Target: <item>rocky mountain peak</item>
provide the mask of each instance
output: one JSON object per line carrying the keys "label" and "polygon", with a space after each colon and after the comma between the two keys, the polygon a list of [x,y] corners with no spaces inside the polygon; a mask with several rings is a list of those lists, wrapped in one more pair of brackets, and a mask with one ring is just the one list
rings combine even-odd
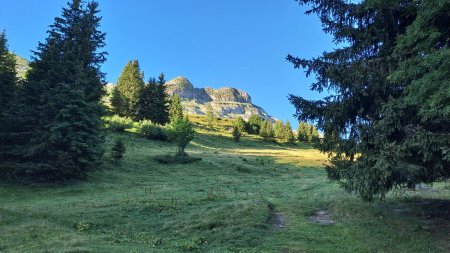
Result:
{"label": "rocky mountain peak", "polygon": [[253,104],[252,103],[250,95],[245,91],[231,87],[225,87],[217,89],[207,87],[205,88],[197,88],[185,77],[180,76],[170,80],[165,83],[167,93],[170,96],[177,94],[183,101],[184,110],[188,113],[193,114],[205,114],[206,110],[206,104],[210,103],[212,106],[217,116],[224,118],[234,118],[238,116],[248,119],[253,114],[259,114],[263,119],[274,119],[261,108]]}

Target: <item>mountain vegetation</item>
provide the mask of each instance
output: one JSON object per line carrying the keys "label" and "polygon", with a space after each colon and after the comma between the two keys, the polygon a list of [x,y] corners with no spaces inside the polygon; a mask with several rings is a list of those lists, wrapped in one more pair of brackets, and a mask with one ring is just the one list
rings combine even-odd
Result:
{"label": "mountain vegetation", "polygon": [[100,164],[103,153],[102,143],[103,139],[101,115],[103,114],[103,107],[100,102],[103,92],[103,74],[100,70],[100,66],[105,60],[105,52],[97,51],[104,46],[105,34],[98,30],[101,18],[97,16],[98,12],[98,4],[94,2],[85,4],[80,1],[72,1],[62,12],[61,17],[55,19],[54,23],[48,32],[48,36],[45,42],[39,44],[25,81],[19,90],[17,99],[14,103],[14,111],[9,116],[5,137],[9,145],[4,157],[3,167],[6,174],[22,180],[43,181],[64,181],[68,179],[83,177],[87,171],[94,169]]}
{"label": "mountain vegetation", "polygon": [[[64,186],[0,184],[0,202],[5,203],[0,210],[0,244],[3,252],[231,252],[377,252],[448,252],[448,201],[450,194],[447,183],[436,183],[433,187],[399,194],[387,194],[385,201],[366,203],[340,190],[338,185],[327,180],[323,165],[328,158],[308,144],[298,143],[291,145],[263,141],[261,137],[249,134],[241,137],[239,142],[234,141],[229,129],[233,125],[230,119],[219,120],[215,129],[207,129],[205,116],[191,115],[188,119],[194,124],[195,136],[184,152],[204,158],[198,162],[187,164],[163,164],[152,158],[176,153],[177,147],[175,143],[150,140],[140,135],[134,127],[120,133],[106,132],[105,150],[111,150],[119,138],[127,149],[119,163],[108,155],[98,170],[89,172],[88,180]],[[335,223],[327,225],[320,224],[331,221]]]}
{"label": "mountain vegetation", "polygon": [[260,130],[260,135],[264,140],[268,141],[272,141],[274,137],[274,129],[272,123],[268,120],[264,120]]}
{"label": "mountain vegetation", "polygon": [[294,67],[306,69],[307,75],[314,74],[318,80],[310,86],[316,91],[328,90],[330,95],[316,102],[290,94],[299,122],[296,136],[289,121],[276,120],[252,103],[249,94],[234,88],[196,88],[183,76],[165,82],[164,74],[145,82],[138,60],[128,61],[115,85],[105,86],[105,75],[100,69],[106,58],[105,33],[101,31],[98,2],[71,0],[50,27],[44,42],[39,43],[31,62],[26,68],[19,58],[9,51],[5,32],[0,34],[0,206],[0,252],[266,252],[287,253],[310,252],[450,252],[450,184],[450,56],[450,3],[446,1],[384,1],[298,0],[299,4],[311,6],[310,14],[317,14],[322,21],[324,30],[334,36],[337,48],[312,59],[288,56]]}
{"label": "mountain vegetation", "polygon": [[1,89],[0,98],[0,117],[9,111],[11,106],[14,99],[15,91],[17,87],[17,83],[16,62],[14,56],[10,53],[8,49],[7,40],[5,32],[0,33],[0,91]]}
{"label": "mountain vegetation", "polygon": [[178,95],[174,95],[170,98],[169,111],[169,117],[170,121],[174,121],[174,120],[179,118],[183,118],[183,108],[181,104],[181,100],[179,96]]}
{"label": "mountain vegetation", "polygon": [[317,75],[317,81],[311,86],[314,91],[330,90],[334,94],[314,102],[291,94],[290,100],[296,107],[299,120],[313,120],[324,133],[323,141],[316,146],[322,151],[329,153],[332,157],[331,163],[328,167],[329,177],[337,181],[348,191],[357,193],[365,200],[371,201],[378,197],[382,198],[391,190],[399,188],[412,187],[420,183],[430,183],[444,180],[450,177],[450,158],[449,154],[450,138],[449,105],[448,58],[450,34],[447,23],[450,4],[446,1],[436,4],[432,1],[365,1],[354,3],[337,1],[303,0],[299,4],[312,6],[309,14],[316,13],[322,22],[325,31],[333,36],[335,41],[342,46],[330,52],[326,52],[317,58],[305,59],[290,56],[286,57],[297,68],[305,68],[308,75],[313,74]]}
{"label": "mountain vegetation", "polygon": [[169,116],[168,99],[165,88],[165,77],[163,73],[161,73],[157,80],[152,77],[144,87],[140,96],[139,105],[139,118],[149,120],[155,123],[163,125],[169,122]]}
{"label": "mountain vegetation", "polygon": [[13,103],[15,99],[18,82],[16,70],[16,63],[13,55],[8,50],[7,40],[5,32],[1,32],[0,37],[0,107],[0,160],[4,160],[7,156],[8,149],[10,148],[10,145],[8,144],[11,140],[8,135],[9,130],[8,126],[11,116],[10,116],[13,112]]}
{"label": "mountain vegetation", "polygon": [[[112,94],[111,103],[115,113],[121,116],[129,117],[138,121],[141,117],[140,112],[140,106],[141,98],[143,91],[145,87],[144,80],[144,76],[143,72],[141,72],[138,60],[134,60],[128,62],[123,69],[121,75],[119,76],[117,84],[114,89]],[[144,102],[143,106],[147,105]]]}

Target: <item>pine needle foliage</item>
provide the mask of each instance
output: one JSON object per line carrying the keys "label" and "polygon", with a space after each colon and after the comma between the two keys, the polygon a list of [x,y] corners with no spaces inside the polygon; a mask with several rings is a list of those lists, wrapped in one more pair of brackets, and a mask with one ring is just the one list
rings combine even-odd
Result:
{"label": "pine needle foliage", "polygon": [[313,101],[290,94],[290,101],[295,105],[297,118],[302,121],[316,121],[319,129],[323,130],[324,138],[318,145],[319,149],[331,155],[331,165],[327,168],[329,177],[340,183],[345,190],[356,193],[364,200],[371,201],[377,198],[383,198],[390,190],[408,187],[412,188],[419,183],[429,183],[450,178],[450,122],[449,51],[450,42],[449,18],[450,2],[390,0],[382,1],[368,0],[355,3],[337,0],[328,1],[320,0],[300,0],[299,4],[312,6],[306,14],[317,14],[322,22],[324,31],[332,35],[340,47],[330,52],[326,52],[316,58],[306,59],[290,56],[286,58],[296,67],[305,69],[308,76],[314,74],[318,80],[311,85],[312,90],[319,92],[327,90],[333,94],[321,100]]}
{"label": "pine needle foliage", "polygon": [[126,149],[126,148],[122,140],[120,139],[116,139],[113,144],[112,148],[111,149],[111,156],[116,162],[120,162],[123,158],[124,153],[125,155]]}
{"label": "pine needle foliage", "polygon": [[169,118],[171,122],[177,119],[182,118],[183,118],[183,108],[181,104],[181,98],[176,94],[175,94],[170,98],[169,113]]}
{"label": "pine needle foliage", "polygon": [[104,75],[100,70],[100,66],[105,60],[106,53],[98,50],[105,46],[105,34],[99,30],[101,19],[98,15],[98,2],[92,2],[86,3],[80,0],[72,0],[62,11],[61,17],[57,17],[51,26],[45,42],[39,44],[34,56],[26,81],[20,91],[15,107],[14,131],[8,134],[14,137],[15,143],[8,156],[9,161],[13,163],[8,172],[13,174],[17,178],[29,181],[63,181],[83,177],[87,171],[95,169],[101,161],[103,153],[103,123],[101,119],[104,109],[100,101],[104,91],[103,80]]}
{"label": "pine needle foliage", "polygon": [[140,120],[140,112],[139,112],[142,93],[145,87],[144,80],[144,76],[143,72],[141,72],[138,60],[133,60],[128,62],[123,69],[121,74],[118,79],[117,84],[114,88],[112,95],[111,104],[114,109],[114,113],[125,117],[129,117],[135,120]]}

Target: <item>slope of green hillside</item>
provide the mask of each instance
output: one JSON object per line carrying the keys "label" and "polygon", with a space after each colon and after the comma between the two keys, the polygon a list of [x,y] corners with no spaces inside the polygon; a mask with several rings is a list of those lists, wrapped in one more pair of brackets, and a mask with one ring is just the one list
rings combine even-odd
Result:
{"label": "slope of green hillside", "polygon": [[119,137],[124,139],[127,149],[124,160],[121,165],[114,164],[107,153],[101,170],[91,173],[87,181],[61,186],[20,186],[1,183],[0,188],[0,252],[222,252],[401,252],[450,252],[449,235],[449,214],[450,204],[449,184],[438,184],[422,191],[391,195],[385,202],[364,203],[355,197],[342,192],[337,185],[328,181],[323,166],[326,157],[305,144],[283,145],[263,142],[256,136],[245,136],[240,143],[233,142],[229,133],[208,130],[199,126],[199,133],[187,150],[190,155],[203,158],[202,161],[186,165],[166,165],[155,162],[152,158],[157,155],[175,152],[175,147],[171,143],[149,141],[130,133],[107,135],[108,151],[113,140]]}

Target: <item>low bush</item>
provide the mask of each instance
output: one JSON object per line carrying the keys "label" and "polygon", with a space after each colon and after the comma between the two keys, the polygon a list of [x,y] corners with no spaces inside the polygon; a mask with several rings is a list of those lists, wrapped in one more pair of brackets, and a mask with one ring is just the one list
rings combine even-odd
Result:
{"label": "low bush", "polygon": [[108,129],[115,132],[124,132],[125,130],[133,127],[133,121],[131,118],[127,117],[122,117],[118,115],[115,115],[110,118],[105,119]]}
{"label": "low bush", "polygon": [[154,157],[154,160],[162,164],[187,164],[195,162],[200,161],[203,159],[201,158],[192,157],[188,156],[170,155],[160,155]]}
{"label": "low bush", "polygon": [[137,123],[137,132],[147,139],[163,141],[166,141],[168,138],[166,131],[162,126],[155,124],[148,120],[143,120]]}
{"label": "low bush", "polygon": [[170,124],[168,128],[168,134],[170,138],[170,140],[177,144],[177,155],[180,156],[186,156],[185,149],[187,145],[191,142],[195,135],[195,132],[193,124],[189,121],[187,117],[183,118],[175,118]]}

